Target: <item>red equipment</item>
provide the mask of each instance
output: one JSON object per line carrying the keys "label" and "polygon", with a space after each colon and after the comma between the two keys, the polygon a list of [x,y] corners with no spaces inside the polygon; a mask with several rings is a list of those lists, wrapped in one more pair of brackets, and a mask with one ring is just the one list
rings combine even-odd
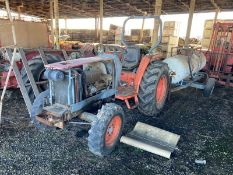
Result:
{"label": "red equipment", "polygon": [[[51,62],[55,62],[62,61],[68,59],[69,55],[73,59],[75,59],[81,57],[90,57],[95,55],[93,52],[94,49],[92,45],[86,45],[81,49],[76,51],[74,50],[64,51],[66,50],[62,50],[46,49],[48,48],[42,49],[43,48],[35,49],[23,49],[24,51],[26,60],[28,61],[29,67],[33,67],[35,63],[40,69],[40,66],[43,70],[39,71],[40,70],[34,70],[36,71],[31,70],[33,73],[34,71],[36,75],[37,74],[43,73],[44,67],[42,62],[41,57],[44,57],[44,59],[49,61],[51,64]],[[5,52],[3,48],[0,48],[0,54],[4,54],[2,56],[3,57],[0,61],[0,66],[4,68],[4,69],[0,71],[0,80],[1,78],[0,85],[0,90],[4,86],[7,75],[9,62],[6,57],[6,55],[4,55]],[[8,83],[8,87],[6,88],[18,88],[18,84],[15,76],[13,71],[12,71],[9,82]],[[16,63],[18,67],[22,74],[22,64],[21,60],[17,60]],[[37,61],[33,60],[37,59]],[[40,79],[42,78],[41,76]]]}
{"label": "red equipment", "polygon": [[214,24],[213,29],[213,33],[211,39],[211,40],[208,51],[206,52],[207,64],[205,68],[206,71],[208,72],[209,76],[217,79],[218,83],[228,86],[233,86],[233,22],[218,22]]}
{"label": "red equipment", "polygon": [[[30,65],[30,61],[36,58],[40,58],[42,53],[46,58],[48,54],[50,57],[59,59],[59,61],[60,61],[64,60],[64,56],[62,51],[54,50],[32,49],[24,49],[25,53],[26,60],[29,61],[29,65]],[[7,58],[3,58],[5,59],[1,59],[0,62],[2,66],[5,68],[1,71],[0,72],[0,77],[1,81],[0,88],[3,88],[7,75],[9,62],[8,62]],[[18,84],[15,76],[13,71],[12,70],[10,77],[7,88],[18,88]],[[22,62],[19,60],[16,61],[17,66],[19,69],[19,71],[22,71]],[[2,53],[4,54],[4,49],[2,49]],[[3,57],[5,57],[4,55]]]}

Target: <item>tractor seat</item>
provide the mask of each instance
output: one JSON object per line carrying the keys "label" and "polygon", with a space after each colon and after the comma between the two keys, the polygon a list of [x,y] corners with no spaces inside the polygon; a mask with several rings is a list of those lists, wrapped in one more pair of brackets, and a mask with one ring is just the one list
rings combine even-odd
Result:
{"label": "tractor seat", "polygon": [[136,67],[139,63],[141,55],[140,57],[140,48],[136,46],[127,46],[126,50],[126,54],[123,55],[122,61],[122,65],[123,69],[127,70],[131,70]]}

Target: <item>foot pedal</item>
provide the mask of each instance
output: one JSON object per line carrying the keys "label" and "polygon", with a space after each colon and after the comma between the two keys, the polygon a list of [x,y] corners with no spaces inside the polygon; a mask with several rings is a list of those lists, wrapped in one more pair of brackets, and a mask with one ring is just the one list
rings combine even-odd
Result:
{"label": "foot pedal", "polygon": [[170,159],[171,154],[174,150],[180,138],[180,136],[176,134],[154,127],[150,125],[139,122],[137,122],[137,123],[133,130],[125,136],[122,136],[120,140],[123,143],[139,148],[144,150],[161,156]]}

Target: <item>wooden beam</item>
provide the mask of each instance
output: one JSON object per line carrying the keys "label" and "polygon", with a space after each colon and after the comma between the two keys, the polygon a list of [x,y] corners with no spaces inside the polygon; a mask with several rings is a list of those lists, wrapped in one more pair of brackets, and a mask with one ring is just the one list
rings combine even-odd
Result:
{"label": "wooden beam", "polygon": [[188,24],[186,34],[185,43],[185,47],[188,47],[189,43],[190,36],[192,24],[193,15],[194,13],[196,0],[191,0],[190,3],[189,16],[188,20]]}
{"label": "wooden beam", "polygon": [[[153,37],[151,39],[152,43],[156,42],[158,38],[158,34],[159,28],[160,27],[162,26],[159,26],[159,22],[156,20],[154,20],[154,24]],[[163,0],[155,0],[155,14],[156,16],[160,16],[161,15],[162,1]]]}
{"label": "wooden beam", "polygon": [[65,32],[63,33],[68,34],[68,33],[67,29],[68,31],[67,26],[67,17],[66,15],[64,19],[65,23]]}
{"label": "wooden beam", "polygon": [[93,14],[89,13],[90,12],[85,11],[81,8],[74,7],[73,5],[67,5],[64,3],[59,2],[59,6],[60,6],[64,8],[69,9],[76,12],[74,13],[77,13],[77,16],[80,15],[84,14],[82,15],[89,17],[93,17]]}
{"label": "wooden beam", "polygon": [[189,10],[189,6],[180,0],[177,1],[179,2],[188,10]]}
{"label": "wooden beam", "polygon": [[214,8],[219,10],[220,12],[220,9],[216,2],[214,1],[216,0],[210,0],[211,4],[215,7]]}
{"label": "wooden beam", "polygon": [[124,3],[122,4],[133,10],[136,12],[143,14],[145,14],[145,11],[142,10],[137,8],[136,6],[132,5],[129,3],[125,3],[120,0],[115,0],[119,3]]}
{"label": "wooden beam", "polygon": [[17,6],[18,18],[20,21],[21,19],[21,6]]}
{"label": "wooden beam", "polygon": [[220,9],[216,9],[215,14],[214,20],[214,24],[215,24],[218,18],[218,15],[220,11],[218,10]]}
{"label": "wooden beam", "polygon": [[[171,1],[169,2],[171,7],[173,4],[175,6],[183,11],[187,11],[187,8],[182,5],[182,6],[178,4]],[[189,8],[188,9],[189,11]]]}
{"label": "wooden beam", "polygon": [[214,0],[210,0],[212,5],[214,6],[216,10],[215,11],[214,24],[215,24],[218,18],[218,15],[220,11],[220,9],[216,2]]}
{"label": "wooden beam", "polygon": [[52,44],[51,45],[53,49],[54,47],[54,40],[55,42],[54,37],[54,23],[53,25],[54,17],[54,11],[53,4],[53,0],[50,0],[50,16],[51,22],[50,20],[51,32],[51,40]]}
{"label": "wooden beam", "polygon": [[100,7],[99,11],[100,9],[99,13],[100,12],[99,16],[100,14],[100,47],[102,51],[103,46],[102,48],[103,42],[103,0],[100,0]]}
{"label": "wooden beam", "polygon": [[[150,2],[147,0],[143,0],[143,2],[150,6],[152,5],[151,2]],[[161,9],[161,12],[166,15],[169,13],[165,13],[167,12]],[[150,11],[150,10],[149,9],[149,11]],[[147,11],[147,13],[148,13],[148,12]]]}
{"label": "wooden beam", "polygon": [[[103,4],[103,8],[105,8],[104,12],[103,13],[108,16],[112,16],[112,12],[120,9],[115,8],[110,5],[106,4],[108,3],[108,1]],[[90,8],[93,9],[91,10],[95,12],[92,12],[92,16],[93,14],[94,16],[95,17],[100,15],[94,11],[96,11],[96,6],[90,6]],[[107,8],[108,10],[111,9],[110,12],[107,12]]]}
{"label": "wooden beam", "polygon": [[54,11],[55,25],[55,41],[56,49],[60,49],[59,34],[59,11],[58,0],[54,0]]}
{"label": "wooden beam", "polygon": [[[118,0],[112,1],[108,0],[104,0],[104,16],[118,16],[131,15],[135,15],[139,14],[143,15],[143,12],[146,11],[149,13],[154,13],[154,0],[128,0],[130,1],[122,0]],[[59,0],[59,4],[60,10],[60,18],[64,18],[66,15],[68,18],[83,17],[93,17],[93,18],[99,14],[99,0],[92,0],[94,1],[86,0],[75,1],[73,0]],[[26,13],[29,15],[33,15],[50,18],[49,15],[49,0],[41,0],[37,1],[33,0],[29,1],[30,0],[10,0],[11,10],[17,12],[17,8],[21,3],[23,1],[24,8],[21,8],[22,14]],[[222,8],[221,10],[231,10],[233,6],[232,0],[226,0],[222,1],[218,0],[201,0],[197,1],[198,5],[196,9],[198,12],[208,10]],[[163,4],[163,10],[161,9],[162,14],[165,13],[179,13],[186,12],[189,8],[189,0],[172,0],[170,1],[166,0]],[[2,2],[0,4],[0,8],[4,7]]]}
{"label": "wooden beam", "polygon": [[145,18],[143,18],[142,23],[141,29],[140,32],[140,37],[139,42],[142,43],[143,39],[143,32],[144,28]]}
{"label": "wooden beam", "polygon": [[95,17],[95,36],[96,34],[95,38],[96,36],[95,42],[98,41],[99,33],[98,34],[99,30],[99,18],[97,17]]}

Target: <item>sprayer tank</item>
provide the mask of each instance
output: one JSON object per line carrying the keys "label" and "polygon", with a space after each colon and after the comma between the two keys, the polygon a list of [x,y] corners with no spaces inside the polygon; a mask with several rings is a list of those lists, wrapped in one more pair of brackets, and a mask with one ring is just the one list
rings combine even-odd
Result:
{"label": "sprayer tank", "polygon": [[[188,61],[188,56],[182,55],[175,55],[177,56],[170,57],[165,59],[163,62],[167,63],[171,74],[172,76],[172,84],[175,84],[190,76],[190,71]],[[191,57],[191,66],[192,74],[199,72],[202,68],[203,69],[206,64],[206,58],[203,53],[194,53]]]}

